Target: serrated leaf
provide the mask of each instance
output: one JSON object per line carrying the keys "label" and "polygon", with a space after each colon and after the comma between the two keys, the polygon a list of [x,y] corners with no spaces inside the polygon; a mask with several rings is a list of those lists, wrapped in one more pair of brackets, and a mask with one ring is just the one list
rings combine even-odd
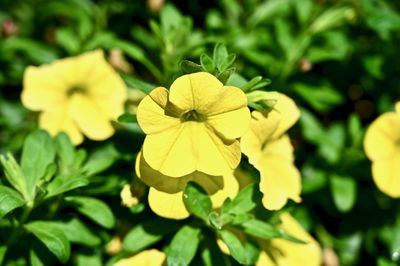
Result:
{"label": "serrated leaf", "polygon": [[52,140],[49,134],[42,130],[36,130],[28,136],[24,143],[21,158],[21,169],[25,176],[29,194],[32,201],[34,197],[36,192],[36,187],[40,180],[45,174],[48,167],[54,162],[55,156],[55,148]]}
{"label": "serrated leaf", "polygon": [[198,246],[200,239],[200,229],[191,226],[185,225],[176,233],[171,242],[167,250],[167,266],[185,266],[190,264],[194,257],[197,251]]}
{"label": "serrated leaf", "polygon": [[89,218],[94,222],[110,230],[115,224],[115,218],[110,208],[104,202],[94,198],[83,196],[71,196],[65,198],[66,202],[76,207],[77,211],[78,211],[84,215]]}
{"label": "serrated leaf", "polygon": [[176,221],[158,218],[150,220],[147,220],[142,223],[137,225],[130,230],[125,237],[123,241],[123,246],[125,250],[130,252],[135,253],[159,241],[166,235],[176,230],[180,227],[179,223]]}
{"label": "serrated leaf", "polygon": [[21,195],[16,191],[12,189],[5,186],[0,186],[0,218],[1,218],[11,211],[15,209],[24,205],[25,201]]}
{"label": "serrated leaf", "polygon": [[90,183],[88,179],[88,178],[85,177],[79,174],[73,174],[71,175],[60,175],[56,177],[48,184],[47,189],[47,193],[45,197],[45,198],[49,198],[75,189],[81,187],[86,186]]}
{"label": "serrated leaf", "polygon": [[58,228],[58,226],[51,222],[41,221],[36,221],[23,225],[26,229],[37,237],[56,257],[63,263],[67,262],[70,256],[70,244],[68,240],[63,231]]}
{"label": "serrated leaf", "polygon": [[183,200],[185,205],[189,212],[202,219],[208,223],[208,216],[212,209],[212,204],[211,200],[209,196],[202,187],[195,183],[189,182],[186,186],[184,193]]}

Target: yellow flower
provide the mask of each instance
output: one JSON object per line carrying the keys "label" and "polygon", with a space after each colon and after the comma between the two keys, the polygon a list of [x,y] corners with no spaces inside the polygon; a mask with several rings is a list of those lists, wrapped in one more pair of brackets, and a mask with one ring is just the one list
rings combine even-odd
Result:
{"label": "yellow flower", "polygon": [[231,173],[236,168],[240,161],[241,155],[240,145],[238,140],[248,128],[250,115],[245,94],[238,87],[225,86],[216,78],[209,73],[200,72],[192,74],[184,75],[175,80],[171,86],[169,91],[161,86],[155,89],[140,102],[137,112],[137,118],[140,126],[147,135],[143,145],[143,156],[151,168],[167,176],[174,177],[179,177],[199,171],[209,175],[218,176]]}
{"label": "yellow flower", "polygon": [[22,102],[28,109],[41,112],[39,119],[39,126],[54,135],[61,131],[66,132],[74,144],[80,144],[83,140],[83,134],[94,140],[103,140],[113,135],[114,129],[111,124],[124,110],[124,103],[127,97],[127,91],[124,83],[119,76],[105,60],[102,50],[97,50],[74,57],[57,60],[51,64],[38,67],[30,66],[25,70],[23,83]]}
{"label": "yellow flower", "polygon": [[136,175],[146,184],[150,187],[148,198],[150,208],[159,216],[172,219],[182,219],[186,218],[190,215],[183,202],[183,191],[189,181],[195,182],[204,188],[208,194],[210,194],[214,209],[220,207],[225,199],[228,197],[232,198],[235,197],[239,190],[239,186],[238,182],[232,173],[221,176],[212,176],[196,171],[178,178],[167,176],[151,168],[140,152],[137,156],[135,170],[136,168]]}
{"label": "yellow flower", "polygon": [[264,251],[261,252],[258,260],[255,266],[296,266],[300,265],[315,266],[321,265],[322,261],[322,255],[320,246],[302,227],[290,214],[285,213],[280,216],[282,223],[279,227],[291,235],[306,242],[306,244],[301,244],[282,239],[272,239],[269,244],[268,249],[270,256]]}
{"label": "yellow flower", "polygon": [[400,101],[396,105],[396,112],[391,112],[385,113],[378,117],[369,127],[366,133],[364,141],[364,146],[367,157],[372,161],[372,174],[374,182],[381,191],[394,198],[400,198]]}
{"label": "yellow flower", "polygon": [[243,153],[249,158],[249,162],[260,172],[260,189],[263,194],[263,204],[267,209],[272,210],[281,209],[286,203],[289,198],[296,202],[300,202],[301,185],[300,174],[294,164],[293,147],[288,136],[284,134],[299,118],[300,112],[293,100],[283,94],[275,92],[264,92],[264,99],[276,99],[276,103],[271,111],[264,113],[257,111],[253,111],[250,128],[241,139],[241,145]]}
{"label": "yellow flower", "polygon": [[131,257],[119,260],[118,262],[113,265],[115,266],[147,266],[162,266],[166,258],[166,255],[162,252],[155,249],[149,249],[151,250],[146,250],[139,253]]}

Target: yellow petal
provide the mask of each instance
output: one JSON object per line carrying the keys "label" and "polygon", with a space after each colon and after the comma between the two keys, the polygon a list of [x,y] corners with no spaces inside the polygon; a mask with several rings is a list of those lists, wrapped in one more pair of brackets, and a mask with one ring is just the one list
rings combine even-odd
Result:
{"label": "yellow petal", "polygon": [[241,152],[239,142],[235,140],[224,144],[224,142],[202,123],[189,121],[181,124],[179,127],[174,127],[157,134],[152,134],[147,136],[144,142],[143,149],[143,156],[151,168],[164,174],[173,177],[181,177],[197,170],[206,174],[216,176],[220,176],[231,172],[239,164]]}
{"label": "yellow petal", "polygon": [[286,203],[289,198],[296,202],[300,202],[301,200],[300,196],[301,190],[301,180],[299,172],[293,163],[293,155],[292,153],[293,149],[287,134],[279,139],[272,142],[265,148],[264,153],[258,163],[255,167],[260,171],[260,190],[263,194],[262,202],[265,207],[270,210],[277,210],[282,208]]}
{"label": "yellow petal", "polygon": [[382,160],[374,161],[372,164],[372,173],[373,179],[378,188],[384,193],[394,198],[400,198],[400,151],[398,151],[390,157]]}
{"label": "yellow petal", "polygon": [[63,104],[58,106],[58,108],[42,112],[39,117],[39,127],[46,130],[53,136],[62,131],[66,133],[69,137],[71,141],[74,145],[78,145],[83,141],[83,137],[77,126],[74,121],[70,118],[68,114],[69,110],[67,104]]}
{"label": "yellow petal", "polygon": [[183,192],[180,192],[172,194],[159,191],[151,187],[149,191],[148,199],[149,205],[153,212],[162,217],[172,219],[184,219],[190,216],[188,211],[187,211],[182,199],[183,195]]}
{"label": "yellow petal", "polygon": [[192,110],[196,110],[204,114],[201,108],[217,100],[219,90],[221,89],[223,85],[217,78],[210,74],[206,72],[199,72],[191,74],[184,75],[176,79],[171,85],[170,90],[169,101],[176,106],[183,110],[187,111]]}
{"label": "yellow petal", "polygon": [[237,194],[239,190],[239,184],[233,173],[222,176],[224,177],[223,178],[223,188],[211,196],[212,204],[213,204],[213,208],[217,208],[221,207],[226,198],[228,198],[233,199]]}
{"label": "yellow petal", "polygon": [[277,96],[275,96],[275,99],[277,99],[276,105],[273,107],[274,111],[279,113],[282,116],[281,121],[278,126],[278,127],[274,133],[273,132],[272,138],[277,138],[281,136],[283,134],[296,123],[300,116],[300,111],[299,109],[293,100],[289,97],[281,93],[277,93]]}
{"label": "yellow petal", "polygon": [[267,252],[261,251],[258,259],[255,265],[256,266],[287,266],[289,265],[279,265],[275,264],[272,260],[266,253]]}
{"label": "yellow petal", "polygon": [[241,137],[241,148],[243,153],[248,157],[251,164],[255,165],[261,156],[263,147],[266,143],[272,139],[272,136],[278,127],[281,120],[281,116],[278,112],[272,111],[268,113],[262,113],[258,111],[253,111],[251,115],[250,127],[248,131]]}
{"label": "yellow petal", "polygon": [[367,130],[364,140],[364,147],[366,154],[370,160],[374,161],[379,160],[386,159],[390,159],[393,154],[398,148],[399,143],[400,139],[400,115],[394,112],[390,112],[381,115],[371,124]]}
{"label": "yellow petal", "polygon": [[226,139],[233,139],[241,137],[248,129],[250,122],[250,113],[249,108],[246,107],[215,115],[208,116],[206,123],[210,125],[213,128]]}
{"label": "yellow petal", "polygon": [[36,67],[30,66],[24,71],[23,86],[23,90],[21,95],[21,99],[24,106],[31,110],[38,111],[43,110],[47,110],[55,108],[66,100],[66,93],[67,87],[65,83],[61,80],[57,71],[52,65],[46,65],[41,67]]}
{"label": "yellow petal", "polygon": [[149,249],[151,250],[146,250],[139,253],[131,257],[119,260],[118,262],[113,265],[115,266],[133,266],[137,265],[144,266],[162,266],[166,258],[166,255],[162,252],[155,249]]}
{"label": "yellow petal", "polygon": [[271,247],[278,249],[278,251],[273,253],[274,260],[276,261],[276,265],[293,266],[302,265],[313,266],[317,266],[321,265],[322,261],[322,256],[321,249],[319,245],[302,227],[290,214],[286,213],[281,215],[282,225],[281,223],[280,227],[287,232],[297,238],[307,242],[307,244],[303,244],[295,243],[282,239],[275,239],[271,240]]}
{"label": "yellow petal", "polygon": [[131,192],[131,188],[129,184],[125,184],[123,188],[120,193],[121,200],[123,205],[129,208],[137,204],[138,204],[139,200],[138,198],[133,196]]}
{"label": "yellow petal", "polygon": [[81,94],[76,94],[71,97],[70,110],[70,114],[69,114],[79,127],[84,134],[91,139],[96,140],[103,140],[108,138],[113,135],[114,131],[108,118],[103,115],[100,111],[96,103],[91,100],[88,96]]}
{"label": "yellow petal", "polygon": [[180,119],[175,117],[169,116],[165,114],[165,109],[167,105],[168,97],[168,91],[162,87],[158,87],[151,91],[140,103],[138,107],[137,114],[137,119],[142,130],[147,134],[152,134],[160,132],[180,125]]}
{"label": "yellow petal", "polygon": [[395,109],[397,113],[400,113],[400,101],[395,104]]}

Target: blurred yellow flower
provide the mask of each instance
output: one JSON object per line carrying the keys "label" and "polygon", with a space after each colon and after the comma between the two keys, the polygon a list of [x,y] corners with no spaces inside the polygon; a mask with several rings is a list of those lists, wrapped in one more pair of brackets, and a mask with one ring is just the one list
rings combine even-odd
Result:
{"label": "blurred yellow flower", "polygon": [[245,94],[238,87],[225,86],[214,76],[205,72],[199,72],[182,76],[175,80],[171,86],[169,91],[161,86],[155,89],[140,102],[137,112],[137,118],[140,126],[147,135],[143,145],[143,156],[151,168],[167,176],[174,177],[181,177],[199,171],[209,175],[218,176],[231,173],[236,168],[240,161],[241,155],[240,145],[238,139],[247,131],[250,120],[250,115]]}
{"label": "blurred yellow flower", "polygon": [[249,162],[260,172],[260,190],[263,194],[263,204],[267,209],[272,210],[281,209],[286,203],[289,198],[296,202],[300,202],[301,185],[300,174],[294,164],[293,147],[287,134],[283,134],[299,119],[300,112],[293,100],[283,94],[275,92],[263,92],[263,97],[267,100],[275,99],[276,103],[269,112],[262,113],[258,111],[253,111],[250,128],[241,139],[242,152],[249,158]]}
{"label": "blurred yellow flower", "polygon": [[155,249],[149,249],[151,250],[146,250],[139,253],[133,256],[128,258],[122,259],[115,263],[114,266],[162,266],[166,258],[166,255],[162,252]]}
{"label": "blurred yellow flower", "polygon": [[111,122],[124,112],[124,103],[127,97],[127,89],[121,78],[106,61],[102,50],[97,50],[74,57],[58,60],[50,64],[37,67],[29,66],[24,73],[23,88],[21,97],[23,105],[31,110],[40,112],[39,123],[40,128],[46,129],[50,134],[54,135],[61,131],[66,132],[74,144],[80,144],[83,140],[83,134],[94,140],[103,140],[109,138],[114,132]]}
{"label": "blurred yellow flower", "polygon": [[364,141],[364,148],[367,156],[372,162],[372,173],[373,179],[378,188],[384,193],[394,198],[400,198],[400,101],[396,105],[396,112],[391,112],[385,113],[380,116],[371,124],[367,130]]}
{"label": "blurred yellow flower", "polygon": [[264,251],[261,252],[258,260],[255,266],[296,266],[300,265],[315,266],[321,265],[322,261],[322,253],[319,245],[302,227],[289,213],[285,213],[280,216],[282,222],[280,228],[284,230],[291,235],[306,242],[306,244],[301,244],[282,239],[272,239],[268,245],[268,254]]}
{"label": "blurred yellow flower", "polygon": [[182,219],[186,218],[190,215],[183,202],[183,191],[189,181],[195,182],[204,188],[207,193],[211,195],[211,200],[214,208],[219,208],[227,197],[234,198],[239,190],[239,186],[238,182],[232,173],[221,176],[212,176],[196,171],[178,178],[164,175],[161,173],[151,168],[144,158],[141,152],[137,155],[135,170],[136,168],[136,175],[146,184],[150,187],[148,198],[150,208],[159,216],[171,219]]}

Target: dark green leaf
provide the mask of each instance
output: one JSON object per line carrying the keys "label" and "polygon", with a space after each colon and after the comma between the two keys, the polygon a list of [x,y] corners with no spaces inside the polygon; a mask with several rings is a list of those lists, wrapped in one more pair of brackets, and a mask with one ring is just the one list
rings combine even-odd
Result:
{"label": "dark green leaf", "polygon": [[67,262],[70,256],[70,244],[68,240],[63,231],[59,229],[57,225],[51,222],[41,221],[35,221],[29,223],[25,225],[25,228],[36,236],[53,254],[63,263]]}
{"label": "dark green leaf", "polygon": [[0,246],[0,265],[4,265],[2,264],[6,253],[8,248],[7,246]]}
{"label": "dark green leaf", "polygon": [[214,238],[208,237],[204,233],[203,238],[203,239],[201,243],[201,257],[203,262],[205,266],[210,266],[225,265],[224,256],[224,255],[221,251]]}
{"label": "dark green leaf", "polygon": [[48,184],[47,189],[47,193],[45,197],[45,198],[49,198],[75,189],[81,187],[88,185],[90,183],[88,179],[88,178],[85,177],[79,174],[73,174],[71,175],[60,175],[56,177]]}
{"label": "dark green leaf", "polygon": [[89,158],[85,164],[82,168],[82,170],[87,176],[91,176],[101,172],[109,168],[115,161],[119,157],[119,153],[111,143],[109,143],[97,149],[91,154]]}
{"label": "dark green leaf", "polygon": [[202,187],[193,182],[189,182],[186,187],[184,192],[183,199],[185,205],[189,212],[202,219],[208,223],[208,216],[212,209],[212,204],[211,200],[209,196]]}
{"label": "dark green leaf", "polygon": [[23,206],[25,202],[22,196],[16,191],[12,189],[5,186],[0,186],[0,219],[8,213],[16,208]]}
{"label": "dark green leaf", "polygon": [[71,218],[70,220],[66,221],[58,222],[54,222],[64,233],[69,241],[73,243],[77,243],[91,247],[93,247],[99,245],[101,241],[101,239],[94,233],[83,223],[78,219],[76,218]]}
{"label": "dark green leaf", "polygon": [[176,233],[171,242],[167,250],[167,265],[172,266],[185,266],[190,264],[194,257],[197,251],[198,246],[200,239],[200,229],[185,225]]}
{"label": "dark green leaf", "polygon": [[129,87],[136,88],[147,94],[149,94],[156,86],[152,84],[145,82],[135,77],[124,73],[120,73],[121,77],[123,78],[125,82]]}
{"label": "dark green leaf", "polygon": [[137,123],[137,121],[136,114],[129,113],[126,113],[122,114],[122,115],[118,117],[118,122],[125,123]]}
{"label": "dark green leaf", "polygon": [[260,252],[256,245],[248,241],[244,245],[235,234],[227,230],[220,230],[219,233],[223,241],[227,246],[232,257],[241,264],[246,265],[250,265],[255,264],[258,258]]}
{"label": "dark green leaf", "polygon": [[115,224],[115,219],[113,214],[110,208],[104,202],[94,198],[83,196],[71,196],[64,198],[67,202],[75,206],[78,211],[89,218],[96,223],[106,228],[111,229]]}
{"label": "dark green leaf", "polygon": [[178,222],[176,221],[158,218],[149,220],[137,225],[128,232],[123,241],[123,245],[124,249],[130,252],[134,253],[146,248],[159,241],[166,235],[172,232],[177,230],[180,226]]}
{"label": "dark green leaf", "polygon": [[330,176],[331,186],[330,186],[335,205],[339,211],[343,212],[347,212],[351,210],[354,205],[356,199],[356,195],[357,189],[355,180],[352,177],[336,175]]}
{"label": "dark green leaf", "polygon": [[217,77],[221,82],[221,83],[225,84],[231,75],[235,72],[235,68],[231,68],[227,69],[217,75]]}
{"label": "dark green leaf", "polygon": [[187,60],[182,60],[182,61],[180,64],[181,71],[185,74],[189,74],[199,72],[205,71],[204,70],[202,66],[195,63],[191,61]]}
{"label": "dark green leaf", "polygon": [[54,162],[55,156],[55,148],[52,140],[50,136],[46,131],[40,130],[36,130],[28,136],[25,141],[22,153],[21,160],[21,168],[24,175],[26,179],[28,190],[33,200],[36,192],[36,186],[38,185],[39,181],[45,174],[48,167]]}

